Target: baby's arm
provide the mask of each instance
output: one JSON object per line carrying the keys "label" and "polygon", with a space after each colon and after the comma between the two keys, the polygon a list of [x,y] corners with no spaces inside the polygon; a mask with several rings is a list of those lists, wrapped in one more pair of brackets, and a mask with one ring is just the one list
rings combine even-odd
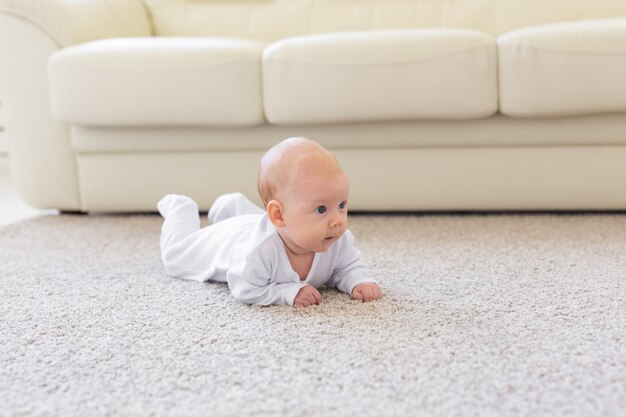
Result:
{"label": "baby's arm", "polygon": [[339,250],[338,261],[332,276],[327,285],[332,286],[350,295],[354,298],[365,301],[372,301],[381,298],[383,294],[375,279],[371,275],[369,270],[362,260],[360,251],[354,245],[354,238],[350,231],[346,231],[346,235],[338,242],[339,246]]}
{"label": "baby's arm", "polygon": [[241,261],[239,264],[231,268],[227,274],[227,279],[230,290],[234,298],[243,303],[249,304],[268,305],[274,304],[293,305],[296,297],[302,288],[310,285],[302,282],[290,282],[282,283],[272,282],[270,278],[271,274],[270,266],[265,264],[256,257],[238,257]]}
{"label": "baby's arm", "polygon": [[278,304],[289,305],[294,305],[295,298],[299,291],[307,284],[291,283],[286,283],[280,284],[274,283],[270,283],[263,285],[250,284],[249,280],[241,279],[234,279],[229,273],[228,280],[229,287],[234,298],[243,303],[249,304],[266,305]]}

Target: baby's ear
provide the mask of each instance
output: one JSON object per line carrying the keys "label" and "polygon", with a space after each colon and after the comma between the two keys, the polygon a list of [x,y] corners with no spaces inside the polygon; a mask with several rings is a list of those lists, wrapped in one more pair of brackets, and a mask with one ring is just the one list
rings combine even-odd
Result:
{"label": "baby's ear", "polygon": [[266,209],[268,214],[269,219],[275,227],[280,228],[284,227],[283,212],[282,214],[283,208],[282,204],[276,200],[271,200],[267,205]]}

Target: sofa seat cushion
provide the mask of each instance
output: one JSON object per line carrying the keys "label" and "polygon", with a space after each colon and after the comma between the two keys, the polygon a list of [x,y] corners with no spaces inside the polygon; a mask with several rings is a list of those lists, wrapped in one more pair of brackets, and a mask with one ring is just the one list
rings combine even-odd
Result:
{"label": "sofa seat cushion", "polygon": [[502,113],[510,116],[523,117],[563,116],[626,111],[626,91],[623,82],[626,71],[626,18],[617,18],[554,24],[517,30],[503,35],[498,39],[500,76],[500,104]]}
{"label": "sofa seat cushion", "polygon": [[415,29],[409,30],[350,32],[316,35],[285,39],[268,46],[263,55],[263,85],[266,116],[269,122],[276,124],[293,124],[432,119],[469,119],[491,116],[497,109],[497,61],[495,40],[481,32],[449,29]]}
{"label": "sofa seat cushion", "polygon": [[265,124],[262,107],[260,59],[264,46],[261,42],[215,38],[132,38],[97,41],[66,48],[54,54],[49,61],[49,73],[53,114],[61,121],[78,125],[93,126],[247,126]]}

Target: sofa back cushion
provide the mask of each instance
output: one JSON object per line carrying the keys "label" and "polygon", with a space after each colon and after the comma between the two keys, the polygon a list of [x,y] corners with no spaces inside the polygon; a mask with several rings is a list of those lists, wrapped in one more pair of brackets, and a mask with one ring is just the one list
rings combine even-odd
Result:
{"label": "sofa back cushion", "polygon": [[330,32],[355,31],[379,29],[436,28],[460,28],[476,30],[495,36],[518,28],[555,22],[626,16],[626,0],[620,0],[144,0],[152,16],[155,33],[161,36],[214,36],[256,39],[270,42],[288,37]]}
{"label": "sofa back cushion", "polygon": [[493,115],[498,108],[496,43],[492,37],[480,32],[457,29],[399,30],[371,31],[312,35],[281,40],[267,47],[263,54],[263,98],[266,118],[271,124],[301,125],[403,120],[464,119],[477,119]]}

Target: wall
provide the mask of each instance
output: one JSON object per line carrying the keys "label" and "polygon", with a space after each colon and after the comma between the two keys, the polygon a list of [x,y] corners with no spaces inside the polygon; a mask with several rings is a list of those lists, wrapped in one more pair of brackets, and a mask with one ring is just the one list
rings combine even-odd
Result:
{"label": "wall", "polygon": [[5,133],[4,132],[4,124],[2,108],[2,104],[0,101],[0,157],[4,157],[8,156],[8,146]]}

